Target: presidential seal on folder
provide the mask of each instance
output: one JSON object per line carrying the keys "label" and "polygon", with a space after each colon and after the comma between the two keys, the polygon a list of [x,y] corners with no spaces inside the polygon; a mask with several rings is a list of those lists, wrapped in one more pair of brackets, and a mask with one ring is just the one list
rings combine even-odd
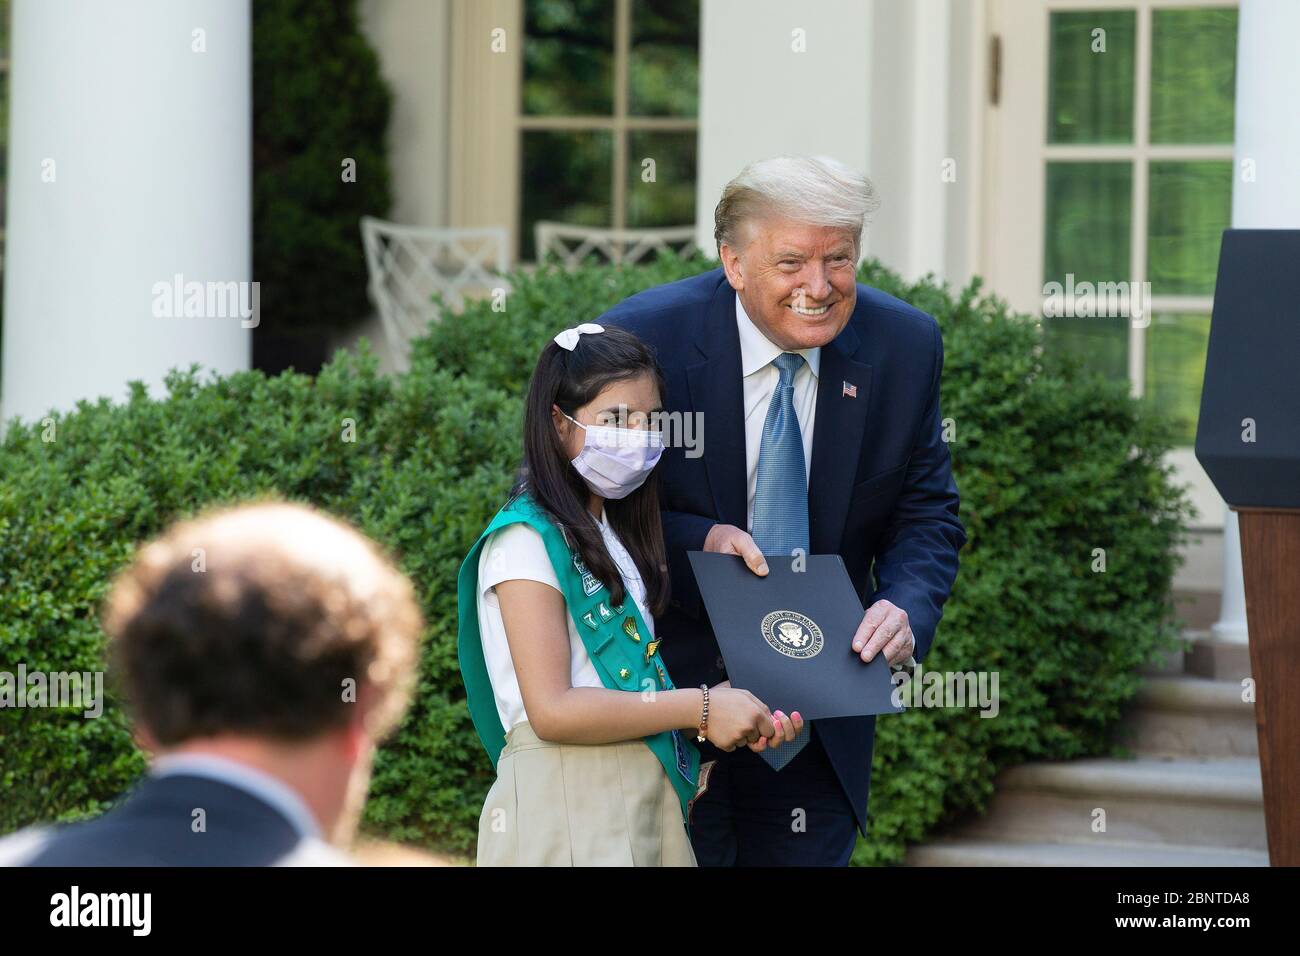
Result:
{"label": "presidential seal on folder", "polygon": [[794,562],[768,557],[769,575],[754,575],[739,556],[700,552],[687,552],[732,685],[750,691],[771,709],[799,713],[806,720],[900,712],[905,708],[893,702],[889,664],[881,653],[865,664],[852,650],[851,641],[865,612],[839,555],[814,555],[803,558],[797,571]]}

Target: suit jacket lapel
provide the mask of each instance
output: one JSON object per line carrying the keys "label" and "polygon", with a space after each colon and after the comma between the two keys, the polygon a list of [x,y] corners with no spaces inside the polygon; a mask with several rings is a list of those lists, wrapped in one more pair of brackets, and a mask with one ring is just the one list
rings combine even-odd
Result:
{"label": "suit jacket lapel", "polygon": [[[866,422],[871,411],[872,391],[872,366],[853,359],[859,344],[859,337],[850,323],[828,346],[821,349],[809,489],[809,518],[810,548],[812,553],[834,553],[839,550]],[[856,387],[856,396],[846,395],[846,385]]]}
{"label": "suit jacket lapel", "polygon": [[695,344],[703,360],[686,368],[692,409],[703,414],[703,456],[718,521],[744,529],[747,521],[746,457],[741,356],[735,312],[735,293],[720,270],[721,280],[709,307],[704,325]]}

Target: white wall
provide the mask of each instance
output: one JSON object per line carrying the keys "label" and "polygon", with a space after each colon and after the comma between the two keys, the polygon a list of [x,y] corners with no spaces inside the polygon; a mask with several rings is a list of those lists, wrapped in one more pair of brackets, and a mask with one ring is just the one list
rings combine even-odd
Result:
{"label": "white wall", "polygon": [[984,98],[983,5],[977,0],[874,0],[874,32],[872,48],[871,173],[884,199],[870,233],[869,251],[910,280],[930,273],[961,286],[971,277],[975,263],[980,194],[981,112]]}
{"label": "white wall", "polygon": [[[870,251],[909,277],[942,271],[946,187],[941,182],[941,163],[948,155],[946,63],[948,47],[948,9],[945,0],[915,0],[911,3],[885,2],[875,4],[876,41],[872,47],[873,94],[869,119],[875,133],[870,170],[882,195],[882,205],[871,231]],[[927,37],[926,56],[918,56],[921,36]]]}
{"label": "white wall", "polygon": [[[110,4],[89,0],[15,0],[13,5],[2,398],[0,414],[38,420],[50,408],[69,409],[79,398],[125,398],[127,380],[141,379],[158,395],[167,369],[196,361],[224,373],[248,367],[251,333],[235,318],[154,318],[153,286],[178,274],[201,283],[251,280],[250,223],[250,25],[248,0],[133,0]],[[195,29],[203,29],[206,53],[192,50]]]}
{"label": "white wall", "polygon": [[364,0],[360,7],[361,28],[379,57],[381,71],[393,94],[393,107],[389,130],[389,154],[394,200],[390,218],[405,225],[447,225],[447,161],[449,130],[449,0]]}
{"label": "white wall", "polygon": [[[827,153],[866,171],[879,191],[882,205],[868,226],[865,250],[912,279],[931,272],[961,285],[973,274],[980,209],[980,148],[985,66],[983,0],[829,0],[801,5],[784,0],[703,0],[701,47],[700,160],[697,193],[698,242],[712,251],[712,212],[723,185],[748,161],[782,153]],[[793,53],[791,30],[806,30],[807,53]],[[956,181],[942,179],[942,162],[955,161]]]}
{"label": "white wall", "polygon": [[[696,202],[697,240],[701,248],[715,254],[712,214],[723,186],[749,161],[782,154],[826,154],[868,172],[871,129],[869,122],[871,3],[866,0],[821,0],[797,5],[786,0],[703,0],[701,22],[699,144]],[[792,30],[805,30],[806,53],[792,52]]]}
{"label": "white wall", "polygon": [[[388,218],[406,225],[446,226],[449,222],[448,157],[450,134],[450,0],[364,0],[360,7],[361,29],[379,57],[381,72],[394,97],[388,133],[389,159],[393,204]],[[399,367],[385,336],[377,313],[371,313],[362,323],[340,335],[335,346],[352,348],[363,336],[368,341],[385,372]],[[361,243],[359,228],[355,241]]]}

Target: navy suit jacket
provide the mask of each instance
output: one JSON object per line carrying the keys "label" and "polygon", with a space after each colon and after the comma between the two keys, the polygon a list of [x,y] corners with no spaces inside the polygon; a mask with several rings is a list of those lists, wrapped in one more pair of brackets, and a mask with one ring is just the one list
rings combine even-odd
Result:
{"label": "navy suit jacket", "polygon": [[[0,840],[0,866],[77,867],[124,866],[332,866],[348,864],[345,856],[315,837],[303,838],[279,810],[239,787],[204,776],[177,773],[157,777],[147,776],[104,815],[92,820],[49,827],[32,827]],[[192,827],[194,809],[204,809],[207,830],[195,834]]]}
{"label": "navy suit jacket", "polygon": [[[958,552],[967,538],[958,517],[959,500],[946,443],[942,440],[939,392],[943,355],[941,336],[935,318],[879,290],[858,283],[854,313],[840,334],[821,350],[809,486],[810,554],[840,554],[865,607],[884,598],[906,611],[916,640],[916,661],[928,652],[958,568]],[[691,459],[680,445],[666,450],[659,466],[662,516],[672,588],[671,609],[656,625],[666,663],[677,686],[713,685],[727,676],[685,552],[702,549],[709,529],[716,523],[747,527],[747,480],[741,356],[733,290],[721,268],[630,296],[597,321],[630,330],[655,350],[666,379],[665,412],[703,413],[703,455]],[[816,728],[859,822],[865,832],[875,717],[817,720]]]}

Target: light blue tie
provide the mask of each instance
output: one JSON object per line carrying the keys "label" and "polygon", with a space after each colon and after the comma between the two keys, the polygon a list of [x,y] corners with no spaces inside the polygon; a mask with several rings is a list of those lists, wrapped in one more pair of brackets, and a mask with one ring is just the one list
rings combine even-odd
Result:
{"label": "light blue tie", "polygon": [[[770,402],[761,437],[753,510],[752,537],[763,554],[791,561],[794,549],[801,549],[805,555],[809,547],[807,483],[802,433],[793,403],[794,377],[804,360],[801,354],[784,352],[773,360],[780,377]],[[775,770],[780,771],[808,742],[812,722],[808,722],[793,740],[758,754]]]}

